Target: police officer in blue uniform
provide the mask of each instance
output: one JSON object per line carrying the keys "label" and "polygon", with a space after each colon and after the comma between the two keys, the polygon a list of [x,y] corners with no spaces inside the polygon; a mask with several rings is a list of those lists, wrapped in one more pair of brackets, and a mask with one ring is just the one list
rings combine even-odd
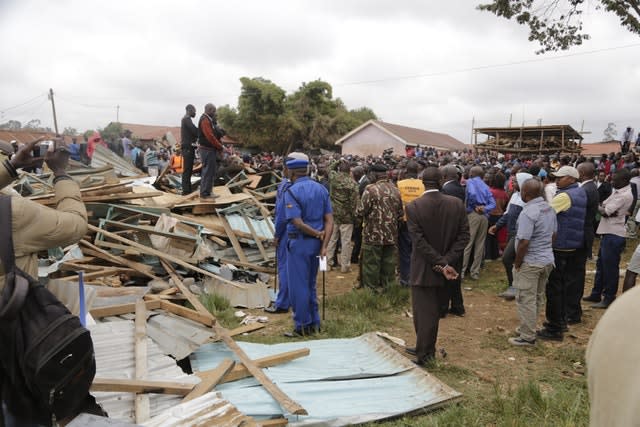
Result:
{"label": "police officer in blue uniform", "polygon": [[276,302],[263,310],[270,313],[284,313],[288,312],[290,306],[289,297],[287,271],[286,267],[288,234],[286,230],[287,224],[287,220],[285,214],[285,199],[284,195],[291,185],[289,178],[289,172],[285,165],[283,172],[283,177],[278,187],[277,192],[275,206],[275,237],[277,261],[276,267],[278,276],[279,286]]}
{"label": "police officer in blue uniform", "polygon": [[312,334],[320,330],[320,320],[316,290],[316,284],[318,269],[318,256],[326,256],[327,248],[333,227],[333,216],[328,192],[326,188],[308,176],[309,166],[309,157],[302,153],[294,152],[287,157],[286,166],[289,170],[292,184],[285,193],[285,215],[287,222],[286,230],[288,239],[287,248],[287,270],[290,305],[293,309],[294,330],[284,336],[292,337]]}

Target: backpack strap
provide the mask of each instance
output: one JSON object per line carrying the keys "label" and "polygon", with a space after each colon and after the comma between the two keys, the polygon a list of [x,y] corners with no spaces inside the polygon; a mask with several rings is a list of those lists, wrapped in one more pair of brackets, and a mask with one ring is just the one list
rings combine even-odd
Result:
{"label": "backpack strap", "polygon": [[[12,234],[12,222],[11,197],[6,195],[0,195],[0,217],[2,220],[0,224],[0,242],[5,242],[5,244],[0,244],[0,258],[4,267],[5,275],[5,286],[0,297],[0,319],[13,319],[22,307],[29,291],[30,287],[29,282],[23,275],[19,274],[15,266],[15,258]],[[10,295],[4,296],[10,292]]]}

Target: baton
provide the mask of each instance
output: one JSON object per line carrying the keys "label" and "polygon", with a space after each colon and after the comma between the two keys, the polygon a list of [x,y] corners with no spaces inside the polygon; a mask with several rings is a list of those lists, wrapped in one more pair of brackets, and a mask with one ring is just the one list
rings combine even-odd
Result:
{"label": "baton", "polygon": [[78,274],[79,294],[79,318],[81,323],[83,327],[86,327],[86,313],[85,298],[84,285],[83,276],[84,272],[79,270]]}
{"label": "baton", "polygon": [[322,275],[322,281],[323,279],[322,287],[322,291],[323,297],[322,318],[323,322],[325,320],[325,316],[326,296],[326,291],[325,287],[326,283],[326,272],[327,271],[323,270]]}
{"label": "baton", "polygon": [[275,288],[276,297],[277,299],[278,285],[279,268],[278,261],[278,248],[276,245],[275,258],[275,284],[274,286]]}

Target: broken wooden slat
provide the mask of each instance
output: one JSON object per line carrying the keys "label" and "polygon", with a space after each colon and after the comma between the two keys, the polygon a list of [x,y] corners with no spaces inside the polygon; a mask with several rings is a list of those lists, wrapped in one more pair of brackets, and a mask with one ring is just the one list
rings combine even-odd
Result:
{"label": "broken wooden slat", "polygon": [[[125,314],[130,313],[134,313],[136,310],[136,303],[132,303],[126,304],[107,306],[105,307],[93,308],[90,312],[93,318],[100,318],[112,316],[116,316]],[[147,310],[153,310],[161,308],[161,301],[148,301],[144,303]]]}
{"label": "broken wooden slat", "polygon": [[[142,380],[146,378],[148,374],[147,363],[147,334],[146,330],[147,322],[147,312],[144,300],[138,300],[135,304],[135,380]],[[138,394],[135,399],[135,421],[139,424],[147,421],[150,417],[150,405],[149,396]]]}
{"label": "broken wooden slat", "polygon": [[235,363],[233,360],[226,358],[216,368],[199,376],[202,381],[194,387],[194,388],[182,401],[186,402],[201,396],[206,393],[214,389],[215,387],[228,372],[234,367]]}
{"label": "broken wooden slat", "polygon": [[93,382],[91,386],[91,391],[98,392],[119,392],[142,393],[169,394],[185,396],[192,391],[195,385],[188,383],[142,380],[120,379],[98,378],[94,378]]}
{"label": "broken wooden slat", "polygon": [[160,308],[182,317],[189,319],[202,324],[206,326],[211,326],[215,323],[215,319],[211,314],[207,315],[180,305],[164,300],[160,300]]}
{"label": "broken wooden slat", "polygon": [[254,331],[260,329],[264,328],[266,326],[264,323],[256,322],[255,323],[251,323],[247,325],[243,325],[237,328],[228,331],[229,335],[232,336],[240,335],[246,333]]}
{"label": "broken wooden slat", "polygon": [[[253,359],[253,364],[260,368],[264,368],[274,366],[294,360],[299,358],[308,356],[311,351],[307,348],[300,349],[274,355],[254,360]],[[244,364],[239,363],[222,379],[221,383],[231,382],[234,381],[251,376],[251,374]]]}
{"label": "broken wooden slat", "polygon": [[259,427],[279,427],[288,425],[288,419],[286,418],[274,418],[276,419],[263,420],[255,421],[257,422]]}
{"label": "broken wooden slat", "polygon": [[114,255],[102,249],[83,239],[79,243],[87,248],[84,252],[116,264],[123,265],[136,270],[153,279],[157,279],[159,278],[151,273],[151,267],[145,264],[134,262],[119,256]]}
{"label": "broken wooden slat", "polygon": [[233,230],[224,215],[217,214],[226,232],[229,239],[230,239],[232,246],[241,262],[247,263],[249,262]]}

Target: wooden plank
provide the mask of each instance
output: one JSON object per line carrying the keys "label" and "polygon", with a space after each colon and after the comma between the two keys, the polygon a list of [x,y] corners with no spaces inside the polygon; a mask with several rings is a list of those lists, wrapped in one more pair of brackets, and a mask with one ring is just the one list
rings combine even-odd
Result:
{"label": "wooden plank", "polygon": [[279,427],[288,425],[288,419],[286,418],[274,418],[276,419],[262,420],[256,421],[258,426],[261,427]]}
{"label": "wooden plank", "polygon": [[180,240],[185,240],[196,244],[198,239],[196,237],[183,234],[166,232],[155,230],[151,227],[147,226],[141,226],[130,224],[125,223],[117,221],[105,220],[104,223],[108,225],[123,229],[142,232],[159,235],[165,237],[172,238]]}
{"label": "wooden plank", "polygon": [[221,338],[224,343],[234,352],[248,371],[280,405],[285,410],[294,415],[308,415],[308,413],[302,406],[287,395],[274,383],[264,373],[261,368],[257,366],[229,335],[227,330],[216,323],[213,328],[217,336]]}
{"label": "wooden plank", "polygon": [[220,258],[220,262],[227,264],[231,264],[235,266],[239,266],[247,268],[257,272],[262,272],[272,274],[276,274],[275,268],[264,267],[253,263],[248,262],[244,262],[237,260],[231,260],[227,258]]}
{"label": "wooden plank", "polygon": [[222,215],[218,214],[218,215],[227,235],[231,242],[233,248],[241,262],[247,263],[249,262],[235,234],[226,218]]}
{"label": "wooden plank", "polygon": [[206,326],[211,326],[215,323],[215,319],[212,314],[207,315],[180,305],[164,300],[160,300],[160,308],[182,317],[189,319],[202,324]]}
{"label": "wooden plank", "polygon": [[[136,303],[131,303],[129,304],[125,304],[108,306],[104,307],[94,308],[90,311],[91,315],[95,318],[99,318],[112,316],[116,316],[129,313],[134,313],[136,310]],[[144,303],[147,310],[153,310],[161,308],[161,301],[148,301]]]}
{"label": "wooden plank", "polygon": [[[109,195],[93,196],[82,197],[82,201],[85,203],[90,202],[113,201],[118,201],[122,200],[135,199],[157,197],[165,194],[162,192],[154,191],[156,192],[134,193],[118,193]],[[52,205],[57,203],[55,199],[42,199],[40,200],[36,200],[38,203],[46,205]]]}
{"label": "wooden plank", "polygon": [[[103,267],[103,270],[94,271],[84,274],[84,280],[93,280],[93,279],[105,277],[117,275],[121,273],[133,274],[138,273],[137,270],[127,268],[115,267]],[[79,276],[76,275],[72,276],[64,277],[65,280],[72,281],[78,281]]]}
{"label": "wooden plank", "polygon": [[79,243],[89,249],[89,251],[85,249],[83,253],[87,253],[91,252],[91,254],[102,259],[134,269],[153,279],[157,279],[159,278],[151,273],[151,267],[145,264],[134,262],[119,256],[114,255],[94,245],[86,240],[82,239]]}
{"label": "wooden plank", "polygon": [[[138,300],[135,305],[135,380],[143,380],[148,376],[147,357],[147,312],[144,300]],[[135,420],[138,425],[150,419],[150,403],[148,395],[137,394],[135,400]]]}
{"label": "wooden plank", "polygon": [[183,284],[181,279],[178,275],[173,267],[169,263],[164,260],[161,260],[161,263],[167,272],[170,276],[174,283],[174,284],[187,299],[195,309],[199,313],[204,316],[212,320],[215,325],[215,317],[209,311],[201,302],[197,296],[196,296]]}
{"label": "wooden plank", "polygon": [[258,322],[254,323],[252,323],[247,325],[243,325],[237,328],[232,329],[228,332],[230,336],[234,336],[239,335],[257,330],[266,327],[266,324]]}
{"label": "wooden plank", "polygon": [[199,376],[202,381],[194,387],[194,389],[184,398],[182,402],[187,402],[203,395],[214,389],[215,387],[228,372],[234,367],[235,363],[233,360],[226,358],[215,369],[206,372]]}
{"label": "wooden plank", "polygon": [[173,382],[142,380],[99,378],[94,378],[93,382],[91,386],[91,391],[98,392],[118,392],[141,393],[169,394],[185,396],[193,390],[195,384]]}
{"label": "wooden plank", "polygon": [[[310,352],[309,348],[304,348],[295,350],[274,355],[254,360],[253,363],[260,368],[264,368],[281,364],[303,357],[309,356]],[[234,381],[251,376],[251,374],[243,364],[239,363],[222,379],[221,383],[224,383]]]}

